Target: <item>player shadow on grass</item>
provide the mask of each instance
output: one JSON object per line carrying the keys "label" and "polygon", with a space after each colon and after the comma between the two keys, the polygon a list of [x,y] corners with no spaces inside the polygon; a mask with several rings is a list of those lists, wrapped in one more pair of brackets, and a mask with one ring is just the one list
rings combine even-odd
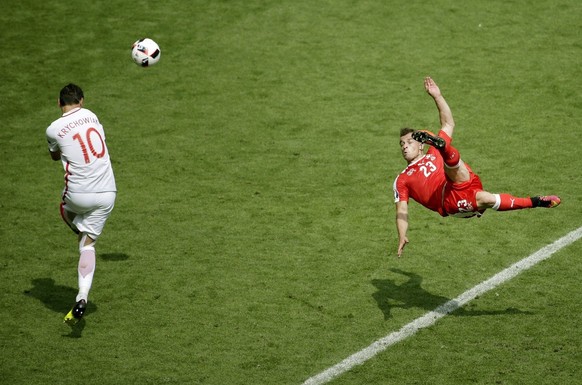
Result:
{"label": "player shadow on grass", "polygon": [[100,254],[98,255],[102,260],[107,261],[117,262],[118,261],[123,261],[129,259],[129,255],[128,255],[124,253],[103,253],[105,254]]}
{"label": "player shadow on grass", "polygon": [[378,290],[372,295],[384,315],[385,320],[392,318],[391,310],[395,308],[405,309],[416,308],[420,308],[429,311],[434,311],[447,313],[454,309],[451,314],[457,316],[475,316],[492,315],[515,314],[531,314],[531,312],[527,312],[514,308],[508,308],[504,310],[496,310],[492,311],[480,310],[471,310],[464,307],[457,308],[456,304],[446,297],[432,294],[421,287],[422,281],[422,277],[417,274],[403,271],[399,269],[391,269],[391,271],[408,277],[408,281],[398,285],[394,280],[386,279],[375,279],[371,281]]}
{"label": "player shadow on grass", "polygon": [[[62,314],[61,321],[66,313],[70,310],[74,303],[74,300],[77,294],[77,289],[68,286],[56,285],[54,279],[50,278],[37,278],[32,280],[33,287],[24,291],[24,295],[35,298],[44,304],[44,306],[54,312]],[[77,324],[72,327],[70,334],[63,336],[74,338],[80,338],[85,325],[85,320],[81,319]],[[89,302],[87,306],[87,312],[97,312],[97,307],[93,302]]]}

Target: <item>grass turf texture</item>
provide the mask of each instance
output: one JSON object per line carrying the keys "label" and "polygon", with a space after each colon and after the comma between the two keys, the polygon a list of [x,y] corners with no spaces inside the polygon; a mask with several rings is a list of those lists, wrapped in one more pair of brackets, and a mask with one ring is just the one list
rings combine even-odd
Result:
{"label": "grass turf texture", "polygon": [[[7,0],[0,7],[1,65],[0,198],[0,379],[10,384],[44,384],[76,381],[91,384],[298,384],[402,326],[581,225],[581,196],[578,182],[577,127],[581,117],[580,31],[582,4],[573,0],[534,4],[525,1],[457,2],[445,0],[412,3],[373,1],[93,2],[77,6],[58,0],[47,3]],[[337,384],[575,383],[580,377],[579,242],[434,325],[333,381]],[[409,244],[402,259],[395,259],[396,240],[391,182],[405,166],[398,149],[399,127],[438,128],[436,108],[422,89],[422,77],[429,74],[436,78],[458,121],[454,141],[490,191],[526,194],[559,193],[564,201],[559,209],[487,214],[479,220],[442,219],[412,203]],[[69,81],[79,84],[86,92],[86,107],[96,112],[105,127],[119,190],[116,208],[97,246],[97,268],[86,320],[72,330],[61,323],[76,294],[77,246],[57,213],[63,171],[47,154],[44,129],[58,114],[56,99],[60,88]],[[161,62],[144,70],[130,62],[130,44],[144,35],[161,45]]]}

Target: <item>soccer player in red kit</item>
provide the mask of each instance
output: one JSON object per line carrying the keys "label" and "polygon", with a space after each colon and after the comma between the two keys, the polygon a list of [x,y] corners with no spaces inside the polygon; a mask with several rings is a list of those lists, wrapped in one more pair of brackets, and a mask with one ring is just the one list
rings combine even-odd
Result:
{"label": "soccer player in red kit", "polygon": [[[404,248],[408,242],[407,236],[408,224],[408,202],[410,197],[427,208],[444,216],[468,217],[479,216],[488,208],[500,211],[504,211],[538,207],[554,208],[560,204],[560,198],[556,196],[515,197],[509,194],[494,194],[483,190],[481,180],[462,159],[457,149],[451,145],[454,127],[454,122],[452,113],[438,86],[429,76],[424,79],[425,90],[435,101],[439,114],[441,128],[437,136],[427,131],[402,128],[400,134],[400,145],[402,154],[408,165],[395,180],[393,185],[396,208],[396,223],[399,239],[397,255],[401,256]],[[431,146],[425,155],[424,144]]]}

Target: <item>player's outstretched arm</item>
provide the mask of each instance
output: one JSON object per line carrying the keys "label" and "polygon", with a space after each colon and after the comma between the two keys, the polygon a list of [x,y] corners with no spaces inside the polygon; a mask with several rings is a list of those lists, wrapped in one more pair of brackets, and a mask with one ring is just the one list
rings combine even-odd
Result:
{"label": "player's outstretched arm", "polygon": [[444,97],[443,97],[439,87],[438,86],[431,77],[426,77],[424,80],[424,87],[427,92],[434,100],[436,105],[439,112],[439,116],[441,127],[450,137],[452,137],[455,124],[451,110]]}
{"label": "player's outstretched arm", "polygon": [[408,203],[405,201],[401,201],[396,203],[396,225],[398,234],[399,242],[398,246],[397,255],[399,258],[402,254],[404,248],[408,242],[409,243],[407,236],[408,222]]}

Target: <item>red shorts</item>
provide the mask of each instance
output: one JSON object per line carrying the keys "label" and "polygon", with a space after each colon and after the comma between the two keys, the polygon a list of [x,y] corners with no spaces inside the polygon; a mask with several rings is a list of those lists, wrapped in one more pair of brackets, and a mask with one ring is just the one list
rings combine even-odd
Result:
{"label": "red shorts", "polygon": [[443,190],[443,204],[444,216],[469,217],[481,214],[485,210],[478,210],[477,206],[476,197],[477,192],[482,191],[483,187],[479,176],[473,173],[469,167],[470,177],[468,181],[460,183],[452,183],[451,181],[447,181]]}

